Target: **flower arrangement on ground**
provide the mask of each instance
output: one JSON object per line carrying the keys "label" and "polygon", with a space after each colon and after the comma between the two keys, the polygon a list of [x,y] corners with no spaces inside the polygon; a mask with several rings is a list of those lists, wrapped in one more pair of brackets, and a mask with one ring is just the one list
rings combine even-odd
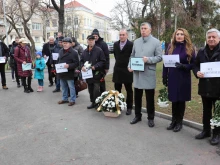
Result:
{"label": "flower arrangement on ground", "polygon": [[116,117],[120,115],[121,114],[121,110],[125,110],[127,106],[126,101],[125,103],[125,98],[123,94],[118,92],[119,91],[109,90],[111,91],[106,91],[102,93],[100,97],[96,98],[96,101],[95,101],[98,105],[97,111],[101,111],[106,112],[117,114],[117,116]]}
{"label": "flower arrangement on ground", "polygon": [[157,103],[160,107],[164,108],[169,106],[168,101],[168,95],[167,88],[165,87],[159,90],[158,100],[158,103]]}
{"label": "flower arrangement on ground", "polygon": [[218,100],[215,102],[214,111],[214,115],[212,119],[210,121],[211,128],[214,129],[216,127],[220,127],[220,100]]}

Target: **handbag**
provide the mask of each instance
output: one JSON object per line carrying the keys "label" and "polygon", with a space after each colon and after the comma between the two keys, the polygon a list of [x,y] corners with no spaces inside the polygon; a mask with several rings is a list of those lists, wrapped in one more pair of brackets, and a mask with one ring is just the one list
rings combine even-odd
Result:
{"label": "handbag", "polygon": [[87,83],[81,79],[80,79],[76,81],[75,82],[75,87],[76,91],[80,92],[81,91],[87,89]]}

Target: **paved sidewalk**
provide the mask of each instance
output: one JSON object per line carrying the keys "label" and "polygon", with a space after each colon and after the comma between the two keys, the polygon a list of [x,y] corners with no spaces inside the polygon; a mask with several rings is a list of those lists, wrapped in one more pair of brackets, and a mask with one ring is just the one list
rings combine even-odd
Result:
{"label": "paved sidewalk", "polygon": [[[155,122],[156,126],[152,128],[147,127],[147,115],[143,114],[143,121],[131,126],[129,123],[134,116],[134,112],[131,116],[126,116],[125,112],[118,118],[107,118],[102,114],[94,110],[87,110],[86,106],[90,104],[87,90],[79,93],[79,97],[73,107],[68,107],[68,105],[58,105],[57,103],[61,98],[61,93],[52,93],[55,87],[48,87],[47,75],[45,75],[45,88],[43,93],[35,93],[25,94],[22,88],[17,88],[16,83],[11,81],[9,72],[7,75],[7,84],[9,90],[0,89],[0,101],[1,105],[0,112],[0,165],[220,165],[220,145],[216,146],[210,146],[208,139],[202,140],[195,140],[194,136],[200,132],[185,125],[180,133],[165,130],[170,121],[156,117]],[[36,92],[37,80],[33,80],[33,87]]]}

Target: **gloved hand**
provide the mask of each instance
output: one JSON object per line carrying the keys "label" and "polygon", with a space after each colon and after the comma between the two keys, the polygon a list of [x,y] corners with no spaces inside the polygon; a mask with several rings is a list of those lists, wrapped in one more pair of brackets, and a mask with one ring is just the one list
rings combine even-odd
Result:
{"label": "gloved hand", "polygon": [[38,70],[36,71],[41,71],[40,68],[35,68]]}
{"label": "gloved hand", "polygon": [[186,66],[184,64],[176,62],[175,64],[176,68],[181,69],[186,69]]}
{"label": "gloved hand", "polygon": [[163,85],[167,87],[168,85],[168,79],[167,78],[163,78],[162,82],[163,80]]}

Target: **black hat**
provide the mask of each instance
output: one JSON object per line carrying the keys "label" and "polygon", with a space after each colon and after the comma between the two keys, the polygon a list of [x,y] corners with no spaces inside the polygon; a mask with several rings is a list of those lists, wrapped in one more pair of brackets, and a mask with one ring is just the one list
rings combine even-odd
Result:
{"label": "black hat", "polygon": [[75,37],[72,37],[72,42],[75,42],[76,44],[77,41]]}
{"label": "black hat", "polygon": [[92,35],[88,35],[87,37],[88,41],[89,39],[93,39],[94,41],[95,37]]}
{"label": "black hat", "polygon": [[61,41],[65,38],[62,36],[60,37],[58,37],[58,41]]}
{"label": "black hat", "polygon": [[99,31],[96,29],[94,29],[92,33],[92,35],[98,35],[99,37]]}
{"label": "black hat", "polygon": [[72,43],[72,39],[70,37],[66,37],[61,41],[66,42]]}

